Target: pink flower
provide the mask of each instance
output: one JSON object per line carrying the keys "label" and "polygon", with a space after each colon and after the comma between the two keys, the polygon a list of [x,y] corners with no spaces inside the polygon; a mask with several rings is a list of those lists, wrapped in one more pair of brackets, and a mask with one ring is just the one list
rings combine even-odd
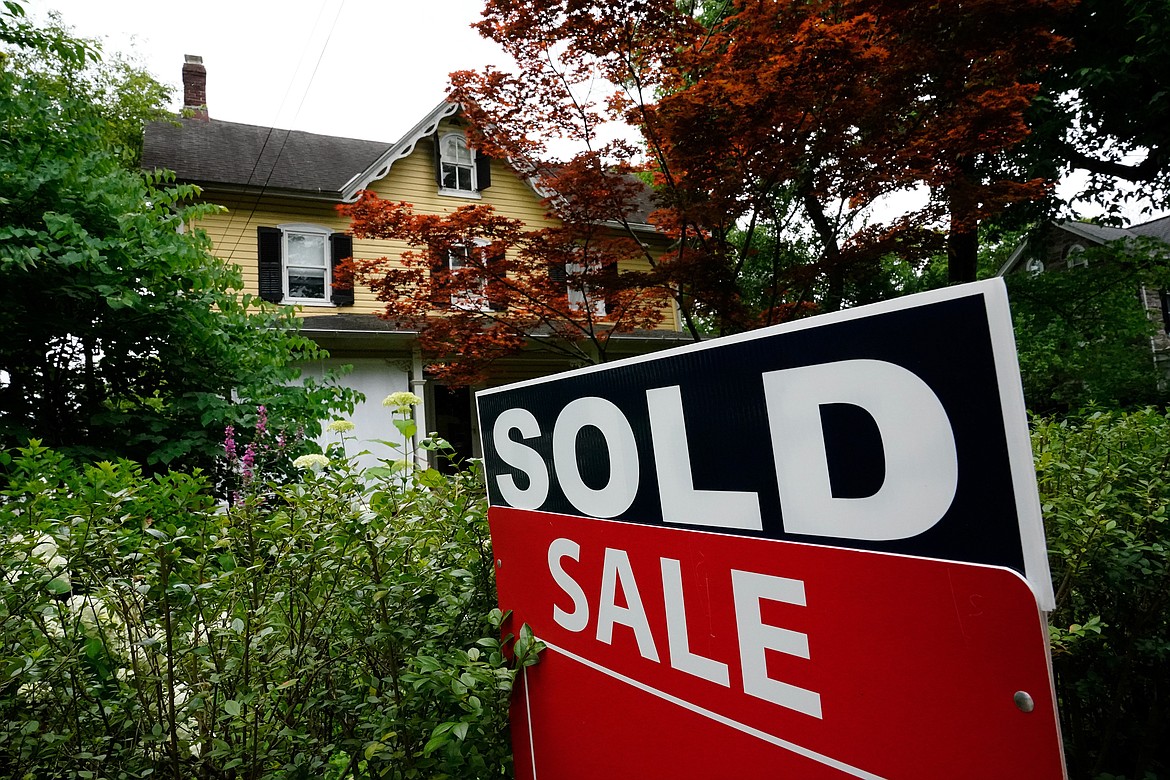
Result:
{"label": "pink flower", "polygon": [[251,479],[253,466],[255,461],[255,444],[249,443],[246,448],[243,456],[241,459],[243,479],[246,481]]}

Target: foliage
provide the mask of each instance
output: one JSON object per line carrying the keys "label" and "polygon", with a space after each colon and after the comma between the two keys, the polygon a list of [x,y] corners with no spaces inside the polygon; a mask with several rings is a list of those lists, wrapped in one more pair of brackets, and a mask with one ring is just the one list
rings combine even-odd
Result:
{"label": "foliage", "polygon": [[1054,670],[1070,777],[1163,777],[1170,771],[1170,757],[1164,735],[1170,691],[1165,671],[1170,661],[1170,535],[1167,514],[1170,501],[1170,417],[1165,412],[1149,409],[1132,412],[1095,412],[1078,419],[1033,419],[1033,443],[1058,604],[1050,619]]}
{"label": "foliage", "polygon": [[[1042,197],[1047,186],[995,163],[1028,134],[1023,116],[1038,88],[1035,79],[1064,43],[1050,30],[1065,0],[989,1],[962,4],[799,2],[676,3],[671,0],[512,3],[488,2],[479,30],[503,46],[518,64],[514,72],[453,73],[454,92],[494,153],[560,188],[602,191],[608,164],[624,170],[638,163],[637,149],[626,140],[607,140],[606,124],[627,123],[639,128],[660,209],[653,220],[674,248],[654,263],[650,279],[671,291],[688,330],[727,333],[819,308],[832,309],[869,300],[882,285],[881,263],[889,255],[916,262],[933,252],[947,250],[952,282],[974,279],[978,227],[1008,203]],[[890,225],[867,221],[865,208],[882,196],[917,186],[929,187],[933,198],[926,208]],[[793,214],[798,214],[816,236],[810,263],[766,262],[756,237],[778,249]],[[548,159],[553,139],[565,139],[585,150],[568,162]],[[785,305],[780,311],[761,306],[760,288]],[[760,280],[760,272],[775,268],[775,279]]]}
{"label": "foliage", "polygon": [[[300,334],[292,312],[270,308],[237,293],[243,284],[238,271],[212,256],[206,234],[186,228],[215,207],[191,204],[196,188],[170,185],[167,173],[145,175],[125,169],[127,158],[110,148],[111,139],[128,133],[127,126],[112,125],[108,116],[119,104],[99,105],[81,89],[97,55],[88,43],[71,40],[58,26],[42,30],[27,26],[9,3],[2,18],[5,41],[38,41],[43,48],[18,52],[18,67],[0,69],[0,329],[0,445],[13,446],[37,437],[52,447],[87,457],[131,457],[149,465],[211,465],[223,426],[250,422],[253,408],[262,403],[281,425],[315,434],[327,407],[344,408],[353,398],[327,381],[297,388],[295,363],[324,354]],[[150,90],[126,101],[158,99]]]}
{"label": "foliage", "polygon": [[[356,237],[405,241],[411,248],[396,263],[384,258],[346,263],[337,274],[343,284],[355,279],[371,287],[385,306],[385,317],[420,331],[420,345],[434,363],[430,370],[447,381],[472,382],[496,359],[526,347],[548,350],[579,362],[604,362],[610,336],[658,326],[668,310],[668,297],[642,274],[618,271],[622,262],[650,256],[642,242],[605,224],[608,205],[624,188],[628,200],[641,187],[615,176],[607,190],[593,194],[591,204],[579,197],[573,209],[559,209],[562,219],[555,227],[527,228],[521,221],[500,215],[489,205],[464,206],[447,215],[419,214],[410,204],[385,201],[366,191],[356,203],[339,207]],[[452,253],[457,254],[458,268],[452,268]]]}
{"label": "foliage", "polygon": [[506,707],[517,663],[533,663],[539,646],[527,634],[516,643],[498,638],[503,616],[495,607],[493,560],[488,540],[482,482],[469,470],[450,478],[388,462],[368,485],[348,467],[342,448],[300,459],[301,479],[271,481],[258,470],[242,473],[235,504],[213,504],[203,477],[170,473],[147,478],[128,460],[77,468],[36,444],[10,454],[14,476],[0,506],[0,626],[3,676],[0,680],[0,764],[6,777],[329,778],[490,778],[510,774]]}
{"label": "foliage", "polygon": [[6,55],[5,66],[19,82],[49,101],[59,110],[63,121],[86,121],[95,116],[102,120],[94,129],[101,134],[102,145],[120,158],[126,168],[133,170],[138,167],[143,143],[143,127],[148,121],[170,119],[165,108],[173,89],[156,81],[132,56],[120,52],[103,55],[101,42],[90,39],[74,39],[72,32],[56,13],[51,13],[47,24],[37,29],[39,34],[52,41],[74,41],[69,47],[30,46],[14,47]]}
{"label": "foliage", "polygon": [[1072,13],[1060,21],[1057,31],[1073,41],[1073,47],[1057,60],[1041,81],[1042,91],[1028,119],[1035,135],[1022,149],[1020,164],[1044,175],[1052,175],[1056,166],[1069,170],[1080,169],[1090,174],[1084,190],[1074,195],[1118,216],[1126,200],[1139,197],[1158,208],[1170,208],[1170,73],[1165,66],[1170,54],[1170,9],[1165,0],[1080,0]]}
{"label": "foliage", "polygon": [[1150,354],[1153,328],[1140,299],[1144,285],[1156,289],[1170,285],[1170,269],[1149,241],[1133,241],[1086,249],[1083,255],[1089,266],[1033,275],[1018,273],[1007,276],[1020,368],[1029,409],[1036,413],[1067,412],[1093,404],[1110,408],[1135,407],[1164,399],[1160,373]]}

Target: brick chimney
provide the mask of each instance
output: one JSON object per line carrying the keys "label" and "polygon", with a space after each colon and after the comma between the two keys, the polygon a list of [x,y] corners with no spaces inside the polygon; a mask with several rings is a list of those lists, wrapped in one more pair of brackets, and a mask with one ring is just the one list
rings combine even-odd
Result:
{"label": "brick chimney", "polygon": [[206,121],[210,119],[207,107],[206,90],[206,69],[202,63],[202,57],[194,55],[185,55],[185,60],[182,70],[183,92],[184,92],[183,115],[189,117]]}

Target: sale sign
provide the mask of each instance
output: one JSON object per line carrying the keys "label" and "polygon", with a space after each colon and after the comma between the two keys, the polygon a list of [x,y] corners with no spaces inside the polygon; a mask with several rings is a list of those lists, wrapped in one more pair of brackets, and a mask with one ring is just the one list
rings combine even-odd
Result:
{"label": "sale sign", "polygon": [[[998,280],[930,293],[477,394],[501,605],[549,646],[539,665],[526,671],[513,719],[519,777],[722,777],[730,765],[757,777],[764,765],[795,777],[1061,777],[1062,767],[1041,612],[1053,602],[1005,291]],[[590,714],[583,705],[605,695],[607,711]]]}
{"label": "sale sign", "polygon": [[1008,569],[554,515],[500,508],[492,518],[500,602],[513,610],[513,628],[527,621],[548,646],[539,664],[527,670],[514,716],[517,776],[582,780],[601,777],[1060,778],[1061,753],[1048,669],[1043,619],[1024,579]]}

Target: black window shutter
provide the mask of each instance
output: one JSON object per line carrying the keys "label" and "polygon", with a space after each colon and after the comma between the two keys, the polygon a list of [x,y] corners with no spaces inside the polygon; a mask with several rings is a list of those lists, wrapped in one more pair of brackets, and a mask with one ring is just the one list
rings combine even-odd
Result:
{"label": "black window shutter", "polygon": [[[331,266],[334,270],[341,261],[352,258],[353,252],[353,240],[351,236],[341,233],[334,233],[330,235],[331,258]],[[338,306],[352,306],[354,302],[354,290],[352,285],[346,289],[340,289],[333,287],[331,297],[332,302]]]}
{"label": "black window shutter", "polygon": [[451,303],[450,296],[450,271],[449,248],[438,245],[431,245],[430,267],[431,289],[433,298],[431,302],[436,308],[449,308]]}
{"label": "black window shutter", "polygon": [[436,184],[442,188],[442,164],[440,138],[437,131],[432,136],[434,155],[434,172]]}
{"label": "black window shutter", "polygon": [[485,268],[487,272],[487,279],[486,290],[489,308],[494,311],[504,311],[508,308],[507,293],[507,286],[504,278],[506,274],[505,257],[504,251],[495,249],[489,246],[485,248],[486,254],[484,258]]}
{"label": "black window shutter", "polygon": [[619,271],[617,262],[615,261],[604,267],[602,274],[606,296],[604,303],[605,307],[604,316],[613,317],[617,301],[616,294],[619,288]]}
{"label": "black window shutter", "polygon": [[549,277],[554,286],[554,290],[559,293],[567,293],[567,288],[568,278],[566,266],[563,262],[557,262],[555,261],[549,264]]}
{"label": "black window shutter", "polygon": [[260,226],[258,230],[257,244],[259,284],[259,297],[267,302],[280,303],[283,298],[282,237],[282,231],[277,228]]}
{"label": "black window shutter", "polygon": [[477,151],[475,155],[476,175],[476,182],[478,190],[482,191],[488,189],[491,185],[491,158],[484,154]]}

